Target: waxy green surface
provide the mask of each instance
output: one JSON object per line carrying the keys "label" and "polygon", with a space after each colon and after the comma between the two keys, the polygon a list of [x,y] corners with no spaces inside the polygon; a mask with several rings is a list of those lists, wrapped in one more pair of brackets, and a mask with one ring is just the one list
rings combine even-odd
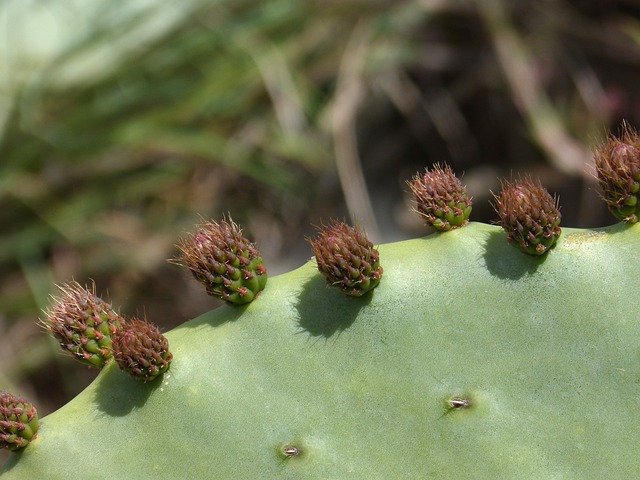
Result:
{"label": "waxy green surface", "polygon": [[[529,257],[507,243],[505,233],[498,227],[474,223],[458,230],[379,247],[384,274],[380,284],[371,294],[355,299],[327,286],[312,263],[272,279],[256,301],[244,307],[220,307],[167,333],[174,360],[165,376],[147,385],[136,381],[110,363],[87,389],[67,405],[42,420],[37,439],[5,464],[1,480],[179,479],[585,479],[640,478],[640,314],[640,226],[619,225],[599,230],[564,229],[556,247],[547,256]],[[470,400],[470,406],[448,410],[446,402],[453,398]],[[299,455],[285,456],[284,448]]]}

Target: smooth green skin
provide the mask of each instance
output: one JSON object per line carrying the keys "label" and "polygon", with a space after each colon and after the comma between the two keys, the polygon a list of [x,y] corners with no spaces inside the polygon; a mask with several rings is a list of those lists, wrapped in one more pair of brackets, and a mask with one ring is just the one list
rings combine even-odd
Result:
{"label": "smooth green skin", "polygon": [[[506,242],[506,234],[498,227],[476,223],[431,237],[379,246],[384,273],[381,283],[371,294],[356,299],[326,285],[312,263],[273,279],[258,299],[246,307],[221,307],[179,327],[167,334],[175,360],[164,377],[148,384],[137,382],[110,363],[92,385],[67,405],[42,420],[38,436],[22,453],[13,455],[4,468],[1,480],[148,479],[569,479],[640,478],[640,319],[638,299],[640,288],[640,226],[619,225],[599,230],[564,229],[556,247],[543,257],[530,257]],[[453,397],[471,399],[470,408],[447,409],[446,402]],[[281,450],[288,445],[298,447],[300,455],[287,458]]]}

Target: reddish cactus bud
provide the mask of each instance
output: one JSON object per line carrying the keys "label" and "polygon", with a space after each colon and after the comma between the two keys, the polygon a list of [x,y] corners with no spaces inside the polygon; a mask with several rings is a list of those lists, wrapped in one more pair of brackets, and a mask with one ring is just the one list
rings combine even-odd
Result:
{"label": "reddish cactus bud", "polygon": [[319,271],[326,277],[328,284],[338,286],[347,294],[353,296],[360,296],[373,289],[379,284],[383,271],[379,261],[379,253],[361,230],[349,226],[342,222],[333,221],[329,226],[321,229],[316,239],[310,240],[314,253]]}
{"label": "reddish cactus bud", "polygon": [[35,407],[24,399],[6,392],[0,391],[0,448],[6,448],[10,450],[17,450],[25,447],[36,434],[39,426],[37,411]]}
{"label": "reddish cactus bud", "polygon": [[597,177],[603,193],[603,197],[609,209],[618,219],[630,223],[637,223],[640,210],[639,196],[640,186],[640,136],[626,127],[621,138],[610,137],[608,141],[597,148],[594,154]]}
{"label": "reddish cactus bud", "polygon": [[182,254],[182,258],[173,261],[174,263],[188,267],[196,279],[205,285],[207,293],[233,304],[239,305],[251,302],[261,290],[265,288],[267,281],[267,272],[259,252],[255,246],[243,236],[240,228],[232,220],[218,222],[207,222],[199,226],[196,232],[188,236],[178,247]]}
{"label": "reddish cactus bud", "polygon": [[509,241],[516,244],[523,252],[532,255],[541,255],[554,245],[561,233],[560,223],[561,217],[556,198],[552,197],[539,181],[528,178],[512,183],[504,182],[499,196],[495,196],[496,208],[500,218],[499,222],[507,233]]}
{"label": "reddish cactus bud", "polygon": [[117,331],[113,338],[113,351],[114,357],[120,369],[145,382],[152,380],[167,370],[173,357],[169,350],[168,339],[160,332],[156,326],[144,320],[134,318],[127,321],[123,328]]}
{"label": "reddish cactus bud", "polygon": [[122,325],[124,321],[113,309],[110,304],[95,295],[95,285],[91,291],[75,282],[60,287],[62,294],[46,314],[46,318],[42,323],[53,335],[64,350],[78,360],[93,367],[102,368],[111,355],[111,337]]}
{"label": "reddish cactus bud", "polygon": [[467,194],[464,185],[454,174],[451,168],[447,164],[442,167],[436,164],[431,170],[427,170],[423,175],[417,175],[408,183],[412,191],[415,203],[415,209],[423,218],[428,225],[441,232],[450,230],[467,224],[472,208],[471,198]]}

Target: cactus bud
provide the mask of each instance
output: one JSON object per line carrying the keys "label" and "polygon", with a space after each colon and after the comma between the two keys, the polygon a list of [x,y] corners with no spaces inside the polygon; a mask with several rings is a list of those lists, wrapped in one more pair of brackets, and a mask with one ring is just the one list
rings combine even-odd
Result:
{"label": "cactus bud", "polygon": [[552,197],[539,181],[528,178],[512,183],[504,182],[499,196],[495,196],[496,208],[500,218],[499,222],[508,235],[508,240],[514,243],[524,252],[531,255],[541,255],[554,245],[561,232],[560,223],[561,217],[556,198]]}
{"label": "cactus bud", "polygon": [[36,434],[39,425],[37,411],[35,407],[24,399],[6,392],[0,391],[0,448],[6,448],[10,450],[17,450],[25,447]]}
{"label": "cactus bud", "polygon": [[310,240],[314,253],[319,271],[325,276],[328,284],[338,286],[347,294],[353,296],[360,296],[373,289],[379,284],[383,271],[379,261],[379,253],[361,230],[349,226],[343,222],[333,221],[329,226],[321,229],[316,239]]}
{"label": "cactus bud", "polygon": [[168,339],[160,332],[156,326],[144,320],[134,318],[126,322],[122,329],[118,330],[113,337],[113,351],[114,357],[120,369],[145,382],[152,380],[167,370],[173,357],[169,350]]}
{"label": "cactus bud", "polygon": [[597,177],[603,193],[603,197],[609,209],[618,219],[630,223],[637,222],[640,209],[639,199],[640,193],[640,136],[626,127],[621,138],[612,137],[604,144],[597,148],[594,154]]}
{"label": "cactus bud", "polygon": [[441,166],[436,164],[431,170],[427,170],[423,175],[417,175],[408,183],[412,191],[417,211],[424,219],[426,223],[441,232],[447,231],[467,224],[472,208],[471,198],[467,194],[464,185],[454,174],[451,168],[447,165]]}
{"label": "cactus bud", "polygon": [[260,291],[264,289],[267,282],[267,272],[259,252],[253,244],[243,236],[240,228],[233,221],[207,222],[199,226],[197,231],[184,240],[178,247],[182,254],[182,258],[173,262],[188,267],[196,279],[205,285],[207,293],[233,304],[239,305],[251,302]]}
{"label": "cactus bud", "polygon": [[111,336],[124,324],[124,319],[115,312],[110,304],[95,295],[95,285],[90,292],[75,281],[67,285],[60,287],[62,294],[60,298],[56,299],[54,305],[46,314],[46,318],[42,323],[53,335],[58,341],[61,347],[79,361],[94,367],[101,368],[112,355],[111,350]]}

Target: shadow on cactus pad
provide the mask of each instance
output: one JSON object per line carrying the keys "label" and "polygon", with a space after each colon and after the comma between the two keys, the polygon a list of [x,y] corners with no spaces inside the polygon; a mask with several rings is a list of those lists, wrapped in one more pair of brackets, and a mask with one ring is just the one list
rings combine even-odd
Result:
{"label": "shadow on cactus pad", "polygon": [[504,247],[507,242],[506,235],[503,231],[493,231],[488,234],[484,245],[485,251],[483,256],[488,271],[500,279],[517,280],[526,275],[533,274],[544,261],[547,256],[533,256],[524,254],[516,247],[511,244],[511,248]]}
{"label": "shadow on cactus pad", "polygon": [[95,402],[99,411],[101,411],[110,416],[121,417],[126,415],[136,408],[143,407],[150,394],[162,381],[163,377],[162,375],[149,383],[141,384],[124,372],[120,371],[116,372],[117,368],[116,364],[110,364],[105,368],[115,370],[109,375],[105,375],[103,381],[98,384],[95,391]]}
{"label": "shadow on cactus pad", "polygon": [[[323,337],[328,338],[347,329],[352,325],[361,309],[370,303],[375,291],[371,291],[360,297],[350,297],[345,295],[337,289],[328,287],[323,277],[316,274],[305,283],[300,293],[296,307],[299,314],[299,327],[314,337]],[[330,304],[332,308],[327,308]]]}

